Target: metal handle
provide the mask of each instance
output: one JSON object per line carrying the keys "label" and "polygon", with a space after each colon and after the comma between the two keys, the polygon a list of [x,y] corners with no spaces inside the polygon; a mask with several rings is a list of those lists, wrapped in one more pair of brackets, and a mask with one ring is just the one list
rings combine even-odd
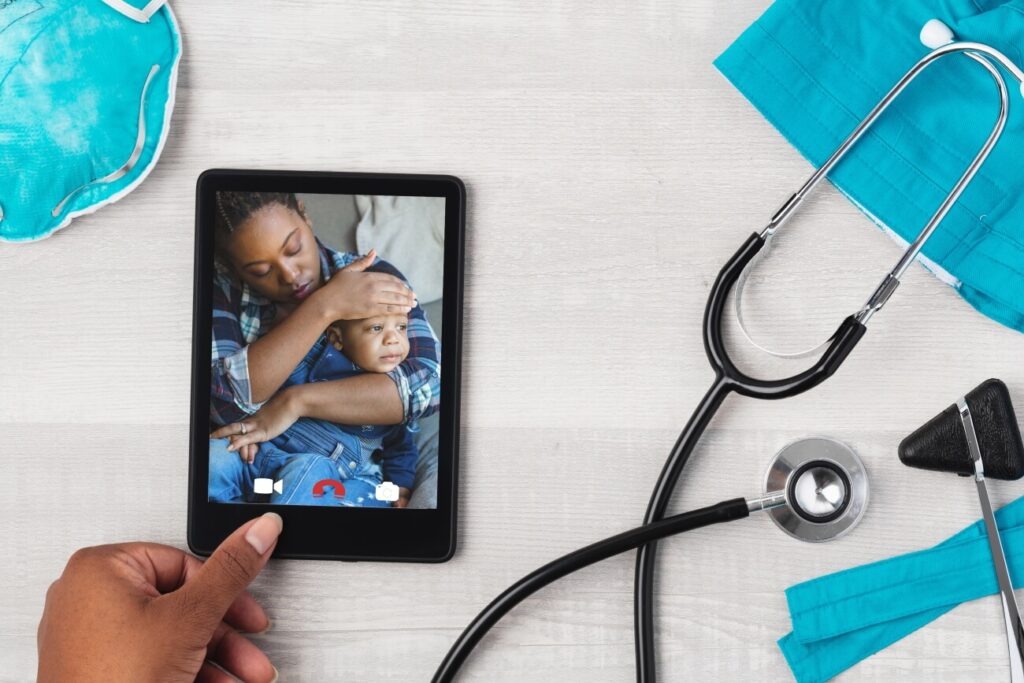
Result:
{"label": "metal handle", "polygon": [[1001,52],[985,44],[962,41],[948,44],[933,50],[913,65],[861,121],[832,154],[776,212],[759,234],[767,240],[795,213],[804,200],[850,150],[900,94],[921,72],[944,56],[961,53],[980,64],[991,76],[998,90],[1000,109],[992,129],[984,144],[917,236],[856,315],[858,321],[865,324],[882,308],[895,291],[901,278],[974,177],[1002,134],[1007,120],[1009,100],[1005,79],[992,62],[1000,64],[1024,84],[1024,72]]}
{"label": "metal handle", "polygon": [[1024,683],[1024,628],[1014,592],[1000,536],[985,483],[984,470],[980,448],[970,411],[964,396],[956,402],[975,469],[975,479],[987,537],[999,588],[1007,640],[1011,678],[1012,683]]}

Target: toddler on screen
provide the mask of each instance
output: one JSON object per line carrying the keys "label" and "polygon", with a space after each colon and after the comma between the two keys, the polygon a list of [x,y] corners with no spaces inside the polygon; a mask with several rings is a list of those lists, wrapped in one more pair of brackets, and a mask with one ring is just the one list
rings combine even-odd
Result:
{"label": "toddler on screen", "polygon": [[[408,425],[346,425],[301,418],[272,442],[283,451],[296,453],[318,453],[334,460],[346,489],[346,505],[406,507],[414,482],[418,452]],[[326,334],[327,342],[312,365],[301,364],[284,385],[289,385],[341,379],[366,372],[387,373],[404,361],[409,353],[408,318],[406,314],[391,314],[355,320],[340,320],[330,324]],[[389,499],[377,496],[380,484],[396,486]]]}

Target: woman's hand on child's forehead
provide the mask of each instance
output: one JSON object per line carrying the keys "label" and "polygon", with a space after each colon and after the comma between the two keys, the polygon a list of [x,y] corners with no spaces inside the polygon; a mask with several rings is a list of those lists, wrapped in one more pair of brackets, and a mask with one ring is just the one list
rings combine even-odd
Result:
{"label": "woman's hand on child's forehead", "polygon": [[389,314],[369,317],[359,320],[347,321],[360,327],[383,326],[390,322],[400,325],[408,325],[408,314],[400,313],[402,314]]}

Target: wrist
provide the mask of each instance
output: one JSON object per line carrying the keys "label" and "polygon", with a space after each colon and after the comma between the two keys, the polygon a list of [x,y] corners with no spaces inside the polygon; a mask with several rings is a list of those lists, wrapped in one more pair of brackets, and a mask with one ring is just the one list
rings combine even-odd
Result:
{"label": "wrist", "polygon": [[305,389],[307,385],[296,385],[285,388],[282,392],[283,397],[288,413],[296,419],[306,416],[307,402],[307,393]]}
{"label": "wrist", "polygon": [[325,328],[333,322],[340,319],[344,319],[345,312],[342,308],[334,303],[331,298],[327,296],[323,287],[321,287],[308,298],[306,303],[314,308],[317,317],[322,328]]}

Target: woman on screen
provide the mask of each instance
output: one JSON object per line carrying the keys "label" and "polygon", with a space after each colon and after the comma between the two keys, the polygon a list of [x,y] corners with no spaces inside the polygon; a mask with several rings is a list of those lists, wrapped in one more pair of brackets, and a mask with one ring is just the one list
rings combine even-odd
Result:
{"label": "woman on screen", "polygon": [[[408,432],[419,418],[437,412],[440,402],[440,345],[402,274],[371,252],[363,257],[329,248],[317,239],[303,206],[293,193],[218,192],[215,222],[217,272],[213,295],[211,386],[211,431],[219,438],[210,438],[210,499],[221,502],[254,500],[257,478],[283,482],[271,491],[270,502],[318,505],[405,505],[409,497],[408,467],[399,482],[383,478],[389,463],[402,460],[385,449],[408,447]],[[408,319],[401,332],[408,349],[400,362],[376,369],[353,366],[350,373],[331,374],[341,355],[330,344],[324,331],[338,322],[398,316]],[[398,484],[399,495],[379,498],[369,494],[375,481]],[[312,484],[336,479],[340,485],[317,488]],[[342,426],[363,426],[356,436]],[[391,434],[388,446],[381,435]]]}

